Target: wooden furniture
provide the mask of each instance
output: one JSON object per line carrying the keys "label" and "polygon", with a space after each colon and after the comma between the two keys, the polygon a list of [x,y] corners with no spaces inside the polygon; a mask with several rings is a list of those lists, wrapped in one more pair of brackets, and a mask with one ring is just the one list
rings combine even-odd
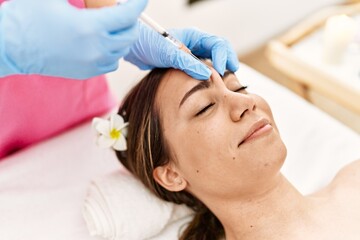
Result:
{"label": "wooden furniture", "polygon": [[[331,16],[341,14],[353,15],[360,14],[360,2],[351,4],[331,7],[323,10],[309,17],[295,26],[283,35],[271,41],[267,46],[266,53],[272,65],[283,73],[290,77],[292,88],[296,85],[297,90],[296,92],[306,99],[322,108],[360,133],[360,68],[358,81],[359,87],[351,86],[333,75],[296,56],[292,50],[292,47],[323,27],[327,19]],[[318,47],[321,48],[320,42]]]}

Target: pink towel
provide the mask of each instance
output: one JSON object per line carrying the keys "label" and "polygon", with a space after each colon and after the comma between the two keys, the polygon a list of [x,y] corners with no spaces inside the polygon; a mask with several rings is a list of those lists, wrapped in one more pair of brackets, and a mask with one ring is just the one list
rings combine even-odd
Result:
{"label": "pink towel", "polygon": [[[106,80],[104,76],[95,77],[84,81],[75,80],[53,77],[48,77],[36,75],[14,75],[9,77],[0,78],[0,159],[9,154],[25,147],[59,133],[81,122],[108,111],[114,106],[115,101],[108,87]],[[83,6],[82,0],[72,0],[71,3],[79,7]]]}

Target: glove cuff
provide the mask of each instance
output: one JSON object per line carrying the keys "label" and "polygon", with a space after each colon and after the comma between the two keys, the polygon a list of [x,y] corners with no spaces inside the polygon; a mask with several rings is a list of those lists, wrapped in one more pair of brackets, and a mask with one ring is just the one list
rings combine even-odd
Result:
{"label": "glove cuff", "polygon": [[5,51],[5,49],[3,37],[5,33],[7,32],[3,31],[2,18],[2,11],[0,6],[0,77],[4,77],[6,76],[20,73],[12,63],[8,59],[6,56]]}
{"label": "glove cuff", "polygon": [[[2,50],[2,46],[0,46],[0,77],[5,77],[10,75],[19,74],[21,73],[7,60],[7,59],[4,55]],[[1,35],[1,31],[0,33]],[[1,41],[1,38],[0,40]],[[1,42],[0,43],[1,45]]]}

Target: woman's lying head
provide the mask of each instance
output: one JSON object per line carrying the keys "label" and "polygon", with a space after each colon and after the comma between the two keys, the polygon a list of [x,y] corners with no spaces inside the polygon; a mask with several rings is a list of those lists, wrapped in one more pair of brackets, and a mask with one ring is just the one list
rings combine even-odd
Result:
{"label": "woman's lying head", "polygon": [[[238,80],[235,74],[227,71],[222,78],[214,69],[211,78],[207,81],[199,81],[192,78],[181,71],[172,69],[154,69],[132,89],[118,111],[130,125],[127,140],[128,148],[126,152],[116,152],[120,161],[150,189],[162,199],[178,203],[184,203],[199,213],[197,227],[201,225],[202,218],[209,218],[206,206],[211,209],[225,199],[230,201],[260,193],[268,188],[269,179],[277,177],[286,155],[286,149],[278,133],[270,108],[264,99],[254,94],[248,93]],[[212,224],[216,227],[221,227],[219,221],[214,217]]]}

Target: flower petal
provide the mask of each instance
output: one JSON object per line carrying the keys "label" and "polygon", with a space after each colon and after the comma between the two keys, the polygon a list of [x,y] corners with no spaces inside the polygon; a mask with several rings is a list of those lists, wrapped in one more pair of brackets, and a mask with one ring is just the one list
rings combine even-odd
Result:
{"label": "flower petal", "polygon": [[104,120],[103,119],[95,117],[92,119],[92,127],[95,131],[96,129],[96,127],[100,121]]}
{"label": "flower petal", "polygon": [[121,151],[125,151],[127,149],[127,145],[126,140],[123,134],[121,134],[120,138],[114,143],[113,148],[116,150]]}
{"label": "flower petal", "polygon": [[129,125],[127,121],[122,127],[120,130],[121,130],[121,134],[125,136],[123,137],[127,137],[128,131],[128,125]]}
{"label": "flower petal", "polygon": [[111,132],[110,126],[110,122],[107,120],[101,119],[101,121],[98,121],[98,122],[95,127],[95,128],[97,131],[99,133],[108,137],[110,136],[110,130]]}
{"label": "flower petal", "polygon": [[101,136],[98,136],[97,141],[97,145],[102,148],[108,148],[114,145],[116,141],[116,140],[110,138],[103,135],[99,135]]}
{"label": "flower petal", "polygon": [[124,124],[124,120],[121,115],[116,114],[112,114],[110,118],[111,129],[115,128],[115,129],[119,130]]}

